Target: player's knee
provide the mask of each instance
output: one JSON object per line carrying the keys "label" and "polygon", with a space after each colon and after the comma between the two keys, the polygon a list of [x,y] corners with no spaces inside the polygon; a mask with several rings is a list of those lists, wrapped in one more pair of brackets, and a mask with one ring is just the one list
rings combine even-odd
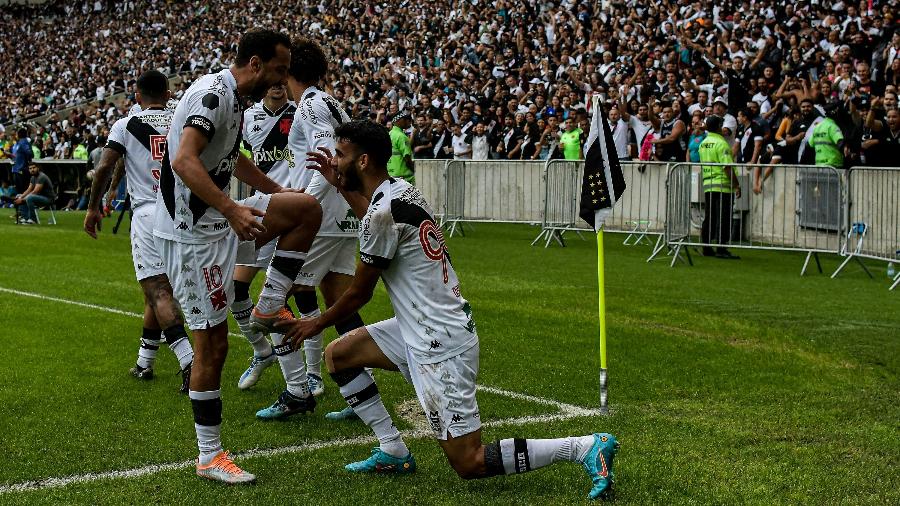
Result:
{"label": "player's knee", "polygon": [[340,347],[337,345],[340,339],[333,341],[326,346],[324,353],[324,357],[328,373],[333,375],[337,371],[341,369],[340,352],[336,352],[334,351]]}
{"label": "player's knee", "polygon": [[296,207],[298,215],[298,222],[304,226],[313,228],[317,231],[321,223],[322,215],[322,210],[320,205],[316,199],[310,195],[300,194],[299,197],[302,197]]}

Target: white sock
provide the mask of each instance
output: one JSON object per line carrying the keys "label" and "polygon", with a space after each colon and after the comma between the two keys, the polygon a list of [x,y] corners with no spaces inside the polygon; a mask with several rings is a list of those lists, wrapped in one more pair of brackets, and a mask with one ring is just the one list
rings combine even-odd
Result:
{"label": "white sock", "polygon": [[286,384],[287,391],[297,397],[308,397],[310,393],[308,385],[308,380],[306,368],[298,350],[293,350],[289,343],[283,344],[284,335],[280,334],[270,334],[274,344],[274,350],[277,356]]}
{"label": "white sock", "polygon": [[189,390],[189,396],[191,400],[201,465],[208,464],[216,454],[223,450],[220,438],[222,404],[220,396],[220,390],[204,391]]}
{"label": "white sock", "polygon": [[174,352],[179,363],[180,368],[183,369],[193,362],[193,352],[191,344],[187,337],[184,337],[169,345],[170,349]]}
{"label": "white sock", "polygon": [[348,401],[357,415],[372,429],[379,441],[381,450],[395,457],[400,458],[407,456],[409,451],[402,439],[399,431],[393,423],[382,401],[371,375],[364,372],[340,388],[340,392]]}
{"label": "white sock", "polygon": [[161,343],[161,331],[150,329],[144,329],[136,363],[140,368],[149,368],[153,366]]}
{"label": "white sock", "polygon": [[260,294],[256,309],[263,314],[271,314],[277,312],[285,303],[288,292],[293,287],[293,283],[301,269],[307,256],[307,252],[276,250],[272,260],[267,270],[262,292]]}
{"label": "white sock", "polygon": [[537,469],[560,461],[581,462],[584,458],[594,442],[593,436],[583,436],[552,439],[505,439],[500,441],[501,456],[506,474],[520,473]]}
{"label": "white sock", "polygon": [[[322,376],[321,370],[323,337],[322,332],[303,341],[303,346],[305,357],[307,370],[309,374],[313,374],[321,378]],[[305,313],[301,314],[301,318],[314,318],[320,316],[321,312],[317,309],[310,313]]]}
{"label": "white sock", "polygon": [[253,348],[254,354],[258,357],[266,357],[272,354],[272,346],[265,337],[263,333],[257,332],[252,330],[250,324],[250,318],[253,307],[253,301],[249,298],[242,301],[235,301],[231,306],[231,312],[238,324],[241,331]]}

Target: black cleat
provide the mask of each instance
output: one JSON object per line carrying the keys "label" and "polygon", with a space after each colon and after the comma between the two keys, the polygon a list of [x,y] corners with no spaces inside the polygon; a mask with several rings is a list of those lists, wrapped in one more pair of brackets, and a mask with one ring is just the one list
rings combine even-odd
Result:
{"label": "black cleat", "polygon": [[180,388],[180,394],[188,394],[190,387],[190,379],[191,375],[192,363],[189,363],[185,368],[177,373],[182,375],[182,384]]}
{"label": "black cleat", "polygon": [[152,367],[144,368],[136,364],[133,368],[130,369],[130,374],[137,379],[144,380],[153,380],[154,374]]}
{"label": "black cleat", "polygon": [[311,394],[306,397],[297,397],[285,390],[273,405],[258,411],[256,414],[257,418],[264,420],[282,419],[295,414],[308,412],[312,413],[315,409],[316,403],[315,397]]}

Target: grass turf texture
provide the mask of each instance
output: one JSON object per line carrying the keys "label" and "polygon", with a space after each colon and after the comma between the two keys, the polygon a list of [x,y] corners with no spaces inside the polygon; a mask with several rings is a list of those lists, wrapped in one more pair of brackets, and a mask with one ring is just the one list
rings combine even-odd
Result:
{"label": "grass turf texture", "polygon": [[[835,281],[820,275],[798,277],[802,254],[743,252],[738,263],[695,257],[696,266],[671,269],[663,262],[646,264],[647,247],[622,247],[620,235],[607,235],[607,284],[611,415],[485,429],[485,441],[506,437],[553,437],[609,430],[623,442],[616,466],[618,503],[836,503],[897,504],[900,500],[900,330],[900,294],[888,292],[884,264],[873,264],[884,279],[874,283],[853,266]],[[166,348],[161,349],[153,382],[136,382],[127,373],[135,358],[141,325],[137,318],[0,292],[0,364],[0,447],[4,456],[0,484],[185,461],[196,453],[189,401],[178,395],[177,361]],[[568,248],[530,248],[533,227],[480,225],[466,238],[448,241],[464,294],[472,302],[482,344],[480,384],[592,408],[598,403],[597,293],[595,243],[571,237]],[[443,504],[567,504],[583,502],[590,484],[580,466],[560,464],[525,475],[469,482],[457,479],[433,439],[408,440],[420,466],[417,474],[399,479],[348,475],[341,466],[367,455],[372,443],[237,460],[261,480],[254,488],[225,487],[199,480],[190,467],[134,478],[97,481],[52,489],[0,495],[0,504],[257,503],[357,504],[379,502]],[[59,226],[14,226],[5,209],[0,217],[0,286],[139,313],[142,305],[129,254],[127,230],[111,236],[112,220],[106,220],[99,242],[81,233],[82,213],[58,213]],[[283,384],[276,364],[251,391],[239,392],[235,384],[252,351],[240,338],[233,338],[222,385],[224,405],[223,442],[233,452],[368,435],[362,423],[325,423],[323,414],[344,404],[331,380],[315,414],[282,422],[258,422],[253,414],[276,398]],[[555,408],[494,394],[478,393],[484,421],[555,412]],[[398,375],[380,371],[376,377],[390,411],[415,396]],[[369,323],[392,314],[381,287],[362,315]],[[837,257],[822,258],[827,273],[837,267]],[[395,418],[405,430],[411,423]]]}

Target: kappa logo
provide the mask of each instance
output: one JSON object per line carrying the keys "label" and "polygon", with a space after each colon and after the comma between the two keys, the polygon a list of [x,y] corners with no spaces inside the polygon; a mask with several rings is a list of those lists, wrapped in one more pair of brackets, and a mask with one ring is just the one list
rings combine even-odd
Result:
{"label": "kappa logo", "polygon": [[262,128],[258,125],[254,125],[254,127],[250,130],[253,132],[258,132],[262,131]]}
{"label": "kappa logo", "polygon": [[454,414],[451,420],[451,423],[458,423],[462,421],[462,417],[458,414]]}
{"label": "kappa logo", "polygon": [[190,314],[194,315],[198,315],[202,314],[202,311],[197,307],[195,306],[191,308]]}
{"label": "kappa logo", "polygon": [[192,293],[188,296],[187,300],[190,301],[196,301],[200,300],[198,296],[196,294]]}
{"label": "kappa logo", "polygon": [[439,341],[435,340],[432,340],[430,344],[430,349],[433,350],[437,349],[442,347],[442,345]]}
{"label": "kappa logo", "polygon": [[188,279],[184,284],[185,287],[195,287],[196,285],[196,284],[192,279]]}
{"label": "kappa logo", "polygon": [[187,264],[184,264],[181,269],[181,271],[182,273],[191,272],[192,270],[191,266]]}
{"label": "kappa logo", "polygon": [[180,222],[180,223],[176,228],[179,230],[188,230],[189,226],[185,223],[187,222]]}
{"label": "kappa logo", "polygon": [[264,285],[265,288],[268,289],[274,289],[274,287],[271,283],[267,282]]}
{"label": "kappa logo", "polygon": [[143,270],[144,268],[144,266],[143,265],[139,263],[137,266],[138,271],[139,270]]}

